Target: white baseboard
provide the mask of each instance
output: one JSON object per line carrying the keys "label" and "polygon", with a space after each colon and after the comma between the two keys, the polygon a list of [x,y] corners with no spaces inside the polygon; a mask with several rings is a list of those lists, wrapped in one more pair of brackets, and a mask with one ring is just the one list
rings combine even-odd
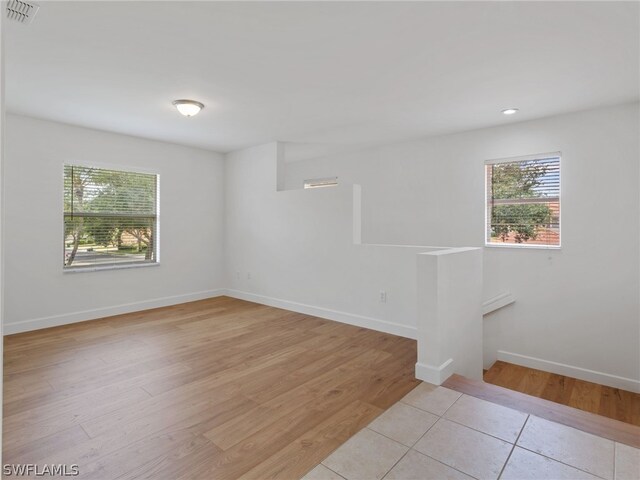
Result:
{"label": "white baseboard", "polygon": [[436,385],[440,385],[454,373],[453,366],[453,359],[449,359],[437,368],[433,366],[418,362],[415,366],[415,374],[416,378],[428,383]]}
{"label": "white baseboard", "polygon": [[150,300],[125,304],[114,306],[76,312],[20,321],[18,322],[4,324],[3,329],[3,335],[7,335],[79,322],[116,315],[151,309],[156,308],[221,296],[225,294],[224,289],[217,289],[167,297],[158,298]]}
{"label": "white baseboard", "polygon": [[557,374],[571,377],[586,381],[621,389],[633,392],[640,393],[640,381],[638,380],[618,376],[574,366],[509,352],[503,351],[497,351],[497,359],[506,362]]}
{"label": "white baseboard", "polygon": [[413,339],[417,339],[417,328],[411,327],[387,321],[350,313],[325,308],[256,294],[232,289],[227,289],[224,294],[231,297],[265,305],[271,306],[318,317],[379,331],[395,335]]}

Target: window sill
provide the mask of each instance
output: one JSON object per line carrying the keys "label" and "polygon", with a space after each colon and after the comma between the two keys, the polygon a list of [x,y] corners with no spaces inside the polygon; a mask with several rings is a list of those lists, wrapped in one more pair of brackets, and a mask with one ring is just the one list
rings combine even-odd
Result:
{"label": "window sill", "polygon": [[136,263],[125,263],[117,265],[93,266],[72,267],[68,268],[63,268],[63,273],[67,274],[91,272],[102,271],[114,270],[129,269],[151,267],[161,266],[159,262],[138,262]]}
{"label": "window sill", "polygon": [[489,244],[485,244],[485,247],[495,249],[526,249],[549,250],[561,250],[561,245],[556,246],[548,245],[528,245],[506,244],[499,244],[491,243]]}

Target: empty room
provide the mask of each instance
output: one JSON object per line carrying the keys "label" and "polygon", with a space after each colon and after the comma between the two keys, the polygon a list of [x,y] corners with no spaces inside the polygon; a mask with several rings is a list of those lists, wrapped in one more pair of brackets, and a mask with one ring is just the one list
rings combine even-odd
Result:
{"label": "empty room", "polygon": [[94,1],[2,0],[0,22],[0,323],[2,363],[1,478],[244,480],[640,480],[640,1]]}

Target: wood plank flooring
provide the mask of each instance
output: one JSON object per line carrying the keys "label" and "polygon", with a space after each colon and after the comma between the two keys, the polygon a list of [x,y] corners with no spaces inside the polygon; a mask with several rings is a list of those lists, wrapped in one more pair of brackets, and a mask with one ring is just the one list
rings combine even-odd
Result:
{"label": "wood plank flooring", "polygon": [[478,398],[514,409],[602,437],[640,449],[640,427],[603,416],[570,407],[537,397],[525,394],[478,380],[473,380],[454,374],[443,383],[444,387]]}
{"label": "wood plank flooring", "polygon": [[245,479],[299,478],[360,429],[415,387],[416,341],[225,297],[206,300],[5,337],[3,463],[78,464],[81,479]]}
{"label": "wood plank flooring", "polygon": [[573,378],[507,363],[498,360],[484,375],[484,380],[489,383],[579,409],[635,425],[640,427],[640,394],[580,380]]}

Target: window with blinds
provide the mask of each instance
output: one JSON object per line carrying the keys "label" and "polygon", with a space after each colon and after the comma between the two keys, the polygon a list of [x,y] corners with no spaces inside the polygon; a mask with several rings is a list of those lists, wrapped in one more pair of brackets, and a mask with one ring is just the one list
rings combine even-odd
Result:
{"label": "window with blinds", "polygon": [[560,247],[560,153],[554,153],[485,162],[486,188],[486,245],[556,247]]}
{"label": "window with blinds", "polygon": [[63,263],[65,269],[115,267],[157,262],[157,210],[158,176],[153,174],[131,172],[81,166],[64,165],[64,252]]}

